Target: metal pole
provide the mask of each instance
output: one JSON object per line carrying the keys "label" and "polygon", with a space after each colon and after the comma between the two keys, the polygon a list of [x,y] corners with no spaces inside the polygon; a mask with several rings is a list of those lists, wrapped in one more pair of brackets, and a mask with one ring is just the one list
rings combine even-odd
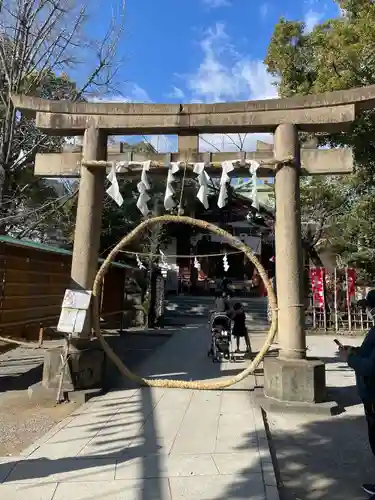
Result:
{"label": "metal pole", "polygon": [[352,330],[352,323],[351,312],[350,301],[349,290],[348,271],[348,267],[345,268],[346,282],[346,298],[347,302],[348,320],[348,327],[350,333]]}
{"label": "metal pole", "polygon": [[334,271],[334,304],[335,322],[335,329],[337,333],[339,328],[338,325],[338,316],[337,297],[337,269],[335,266]]}
{"label": "metal pole", "polygon": [[323,326],[325,331],[327,331],[327,318],[326,303],[326,299],[325,288],[326,282],[325,278],[326,278],[325,272],[325,268],[323,266],[322,271],[322,289],[323,309]]}

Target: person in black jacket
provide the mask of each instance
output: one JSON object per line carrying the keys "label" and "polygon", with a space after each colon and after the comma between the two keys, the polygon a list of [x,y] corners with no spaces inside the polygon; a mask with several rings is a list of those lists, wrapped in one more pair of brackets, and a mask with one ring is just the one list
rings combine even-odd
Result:
{"label": "person in black jacket", "polygon": [[[358,392],[363,404],[367,423],[369,444],[373,455],[375,456],[375,327],[371,327],[369,331],[360,347],[343,346],[338,349],[341,356],[355,372],[357,388]],[[366,305],[369,312],[370,316],[375,317],[375,290],[371,290],[368,294],[366,300]],[[362,484],[363,490],[370,494],[372,499],[375,500],[375,484]]]}

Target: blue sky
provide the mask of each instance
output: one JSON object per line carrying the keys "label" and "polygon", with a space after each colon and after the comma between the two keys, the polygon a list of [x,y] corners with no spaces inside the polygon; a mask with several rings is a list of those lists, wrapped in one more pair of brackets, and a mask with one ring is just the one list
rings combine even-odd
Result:
{"label": "blue sky", "polygon": [[[126,99],[137,102],[207,102],[258,99],[277,97],[271,78],[265,70],[263,62],[274,26],[280,17],[306,21],[306,30],[311,30],[315,24],[329,17],[336,17],[339,13],[337,5],[333,0],[310,0],[304,1],[282,0],[127,0],[125,33],[119,49],[123,62],[118,77],[119,89],[105,99],[120,100]],[[99,22],[110,15],[112,6],[109,2],[91,18],[90,28],[97,31],[104,25]],[[169,149],[172,143],[159,139],[157,146],[161,150]],[[222,149],[222,137],[211,138],[213,142]],[[249,140],[254,143],[253,135]],[[121,0],[112,0],[112,4]]]}

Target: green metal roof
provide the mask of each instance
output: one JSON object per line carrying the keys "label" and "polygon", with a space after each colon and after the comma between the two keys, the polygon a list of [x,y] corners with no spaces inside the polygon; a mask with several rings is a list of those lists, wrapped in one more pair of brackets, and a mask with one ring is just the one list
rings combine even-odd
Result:
{"label": "green metal roof", "polygon": [[[9,236],[0,236],[0,243],[6,243],[10,245],[38,250],[51,253],[69,256],[72,256],[72,251],[58,247],[40,243],[30,240],[24,239],[20,240]],[[119,268],[137,270],[138,268],[134,266],[127,264],[117,262],[113,262],[111,265]],[[104,259],[99,259],[98,262],[100,263],[104,262]]]}

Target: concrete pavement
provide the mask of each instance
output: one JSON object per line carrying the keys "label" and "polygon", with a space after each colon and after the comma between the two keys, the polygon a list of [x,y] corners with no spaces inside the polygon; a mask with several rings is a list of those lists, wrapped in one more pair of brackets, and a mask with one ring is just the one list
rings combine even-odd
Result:
{"label": "concrete pavement", "polygon": [[[18,457],[7,457],[0,459],[0,497],[9,500],[149,500],[225,500],[278,500],[278,492],[262,416],[257,406],[253,403],[251,390],[256,384],[256,377],[251,377],[237,386],[225,391],[200,391],[140,388],[128,385],[89,402],[47,434]],[[207,356],[209,334],[206,325],[181,330],[150,356],[139,371],[147,376],[187,379],[209,379],[236,373],[248,363],[239,357],[237,363],[213,364]],[[260,334],[253,337],[253,348],[258,349],[265,335]]]}
{"label": "concrete pavement", "polygon": [[[357,392],[354,372],[342,361],[336,355],[337,348],[333,342],[334,336],[307,336],[308,355],[322,359],[326,362],[326,371],[327,387],[333,400],[337,401],[345,408],[345,412],[337,416],[323,417],[309,414],[267,413],[266,420],[270,430],[273,446],[277,456],[276,467],[280,472],[282,483],[280,498],[284,500],[368,500],[369,496],[361,490],[361,483],[375,483],[375,460],[368,445],[367,426],[362,405]],[[359,345],[363,339],[356,337],[339,337],[344,344]]]}

